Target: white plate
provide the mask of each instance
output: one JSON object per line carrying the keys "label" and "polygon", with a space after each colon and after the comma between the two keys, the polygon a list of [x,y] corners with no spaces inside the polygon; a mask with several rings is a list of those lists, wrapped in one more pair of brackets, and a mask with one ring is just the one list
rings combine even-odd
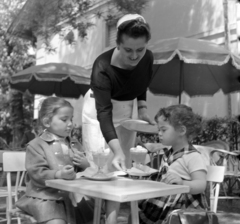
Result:
{"label": "white plate", "polygon": [[117,176],[111,175],[106,176],[108,177],[100,178],[96,178],[91,176],[85,175],[84,176],[85,178],[96,181],[107,181],[112,179],[116,177]]}
{"label": "white plate", "polygon": [[113,176],[123,176],[127,175],[127,173],[123,171],[115,171],[111,173]]}
{"label": "white plate", "polygon": [[121,123],[122,126],[129,130],[140,132],[147,133],[156,133],[154,134],[158,133],[158,130],[157,125],[152,125],[145,121],[141,120],[128,119],[130,120],[126,120],[122,122]]}
{"label": "white plate", "polygon": [[145,172],[134,167],[131,167],[133,168],[127,170],[127,173],[131,176],[148,176],[152,174],[153,173],[157,172],[157,170],[153,169],[152,168],[149,172]]}

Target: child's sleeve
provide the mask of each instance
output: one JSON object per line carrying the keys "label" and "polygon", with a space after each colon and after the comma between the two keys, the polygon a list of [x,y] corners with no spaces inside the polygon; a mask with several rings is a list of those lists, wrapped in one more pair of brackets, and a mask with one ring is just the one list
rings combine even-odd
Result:
{"label": "child's sleeve", "polygon": [[48,180],[55,179],[55,173],[57,172],[56,170],[52,170],[50,169],[43,150],[40,147],[36,149],[37,148],[34,148],[30,145],[27,146],[26,155],[26,169],[29,176],[36,186],[43,187],[45,186],[45,181]]}
{"label": "child's sleeve", "polygon": [[196,152],[194,152],[189,154],[188,153],[187,160],[187,166],[189,173],[193,173],[193,172],[201,170],[206,172],[207,174],[207,168],[206,164],[203,159],[200,153]]}

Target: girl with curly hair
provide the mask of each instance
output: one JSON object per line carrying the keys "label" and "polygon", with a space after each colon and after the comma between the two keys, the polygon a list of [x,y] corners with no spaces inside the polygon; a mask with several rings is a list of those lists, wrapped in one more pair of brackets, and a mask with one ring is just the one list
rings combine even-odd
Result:
{"label": "girl with curly hair", "polygon": [[186,208],[204,209],[208,207],[204,193],[206,186],[206,180],[207,168],[200,153],[190,143],[193,137],[201,131],[201,118],[193,112],[191,108],[185,105],[174,105],[159,110],[155,117],[159,132],[159,139],[163,145],[171,146],[171,149],[165,149],[161,164],[158,172],[151,176],[151,179],[155,181],[160,181],[169,184],[186,185],[190,187],[190,192],[186,194],[176,195],[144,200],[139,205],[140,210],[139,214],[140,222],[142,224],[161,224],[163,221],[172,210]]}

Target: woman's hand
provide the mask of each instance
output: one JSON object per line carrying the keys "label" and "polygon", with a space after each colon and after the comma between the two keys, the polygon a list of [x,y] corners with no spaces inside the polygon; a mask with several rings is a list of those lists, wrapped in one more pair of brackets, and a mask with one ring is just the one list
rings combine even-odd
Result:
{"label": "woman's hand", "polygon": [[167,184],[172,184],[183,185],[183,181],[181,177],[174,173],[170,172],[169,171],[166,175],[166,179],[165,177],[164,182]]}
{"label": "woman's hand", "polygon": [[72,161],[74,165],[82,168],[86,168],[90,166],[90,165],[83,152],[78,151],[74,153],[73,157],[73,161]]}
{"label": "woman's hand", "polygon": [[120,145],[120,143],[118,139],[112,139],[112,140],[108,142],[108,144],[114,155],[112,162],[112,165],[118,170],[122,171],[126,171],[125,156]]}
{"label": "woman's hand", "polygon": [[123,171],[127,170],[126,169],[125,160],[125,156],[122,152],[118,152],[120,153],[115,154],[112,161],[113,166],[118,170]]}
{"label": "woman's hand", "polygon": [[147,113],[147,109],[146,108],[142,108],[138,110],[138,116],[140,120],[143,120],[149,123],[150,124],[155,125],[156,123],[152,120],[150,118],[148,114]]}

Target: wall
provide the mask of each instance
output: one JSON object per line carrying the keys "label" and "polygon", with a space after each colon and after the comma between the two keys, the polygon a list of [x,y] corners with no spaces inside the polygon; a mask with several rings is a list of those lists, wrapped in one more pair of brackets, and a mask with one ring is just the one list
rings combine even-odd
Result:
{"label": "wall", "polygon": [[[201,38],[210,40],[220,44],[224,44],[224,31],[223,8],[222,1],[216,0],[183,0],[179,1],[173,0],[152,0],[143,15],[150,24],[152,32],[152,38],[148,45],[152,45],[160,39],[172,38],[181,36],[195,38]],[[95,58],[105,50],[105,44],[106,26],[104,21],[97,19],[93,15],[88,18],[97,25],[89,29],[87,38],[83,40],[78,39],[75,44],[71,46],[67,44],[57,36],[52,39],[52,43],[56,48],[56,52],[48,55],[40,46],[37,55],[37,63],[42,64],[50,62],[65,62],[85,67],[90,69]],[[182,102],[192,106],[194,110],[205,117],[222,116],[227,116],[227,98],[220,92],[211,97],[206,97],[190,98],[186,95],[182,95]],[[151,116],[155,115],[156,111],[161,107],[173,104],[178,103],[178,99],[169,97],[155,96],[148,92],[148,102],[149,112]],[[236,32],[236,23],[235,0],[230,0],[231,3],[229,9],[231,16],[230,21],[232,33]],[[70,101],[77,107],[75,111],[75,120],[79,125],[81,122],[82,98],[78,101],[74,100]],[[238,94],[232,97],[233,113],[239,113],[238,103],[240,98]],[[232,46],[237,47],[236,36],[232,35]],[[77,38],[77,33],[74,34]]]}

